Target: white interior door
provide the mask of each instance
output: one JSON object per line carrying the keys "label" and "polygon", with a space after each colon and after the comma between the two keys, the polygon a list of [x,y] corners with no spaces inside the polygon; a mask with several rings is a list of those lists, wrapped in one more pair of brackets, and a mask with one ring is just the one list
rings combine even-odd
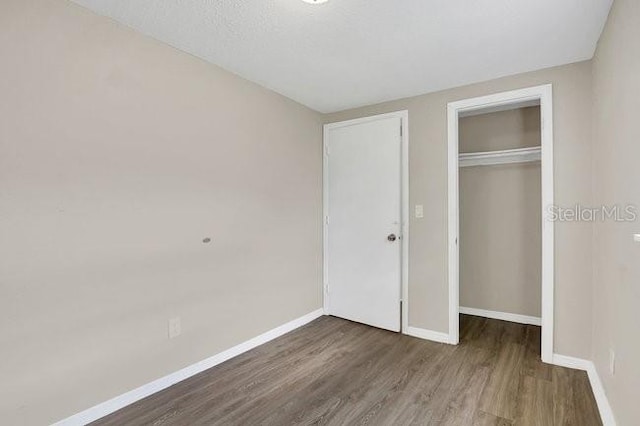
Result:
{"label": "white interior door", "polygon": [[392,331],[400,331],[401,266],[402,246],[401,242],[402,222],[402,168],[401,117],[387,117],[348,125],[329,125],[325,132],[325,170],[327,174],[325,181],[325,211],[327,215],[326,240],[326,294],[329,314]]}

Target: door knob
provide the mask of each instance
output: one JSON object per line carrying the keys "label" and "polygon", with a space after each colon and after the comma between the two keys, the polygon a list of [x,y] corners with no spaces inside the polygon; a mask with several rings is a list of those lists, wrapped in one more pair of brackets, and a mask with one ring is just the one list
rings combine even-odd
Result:
{"label": "door knob", "polygon": [[388,234],[387,240],[391,242],[394,242],[397,238],[395,234],[390,234],[389,236]]}

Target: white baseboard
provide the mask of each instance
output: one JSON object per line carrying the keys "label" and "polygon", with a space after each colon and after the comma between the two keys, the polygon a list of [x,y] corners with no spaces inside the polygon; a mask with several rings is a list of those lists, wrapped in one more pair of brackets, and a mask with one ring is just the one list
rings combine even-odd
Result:
{"label": "white baseboard", "polygon": [[323,309],[319,309],[280,326],[213,356],[130,391],[55,423],[53,426],[78,426],[90,423],[142,399],[228,360],[283,335],[316,319],[323,315]]}
{"label": "white baseboard", "polygon": [[607,397],[604,388],[597,371],[595,365],[592,361],[558,354],[553,354],[553,364],[559,366],[582,370],[586,371],[596,400],[602,421],[605,426],[616,426],[615,418]]}
{"label": "white baseboard", "polygon": [[405,334],[415,337],[436,342],[450,344],[450,338],[449,334],[415,327],[408,327]]}
{"label": "white baseboard", "polygon": [[553,354],[552,364],[559,366],[564,367],[581,370],[588,371],[589,367],[592,362],[588,360],[574,357],[557,354]]}
{"label": "white baseboard", "polygon": [[600,413],[604,426],[616,426],[615,416],[607,398],[605,390],[595,366],[594,362],[589,362],[589,367],[587,371],[591,385]]}
{"label": "white baseboard", "polygon": [[459,307],[459,311],[461,314],[465,314],[489,318],[513,322],[517,323],[541,326],[542,321],[540,317],[529,316],[525,315],[479,309],[467,307]]}

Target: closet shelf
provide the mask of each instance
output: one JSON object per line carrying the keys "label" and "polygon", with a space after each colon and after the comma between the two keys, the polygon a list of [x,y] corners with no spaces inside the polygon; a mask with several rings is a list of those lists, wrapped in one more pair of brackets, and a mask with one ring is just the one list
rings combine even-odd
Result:
{"label": "closet shelf", "polygon": [[483,166],[488,165],[508,164],[541,161],[541,147],[523,148],[485,152],[463,153],[459,155],[459,167]]}

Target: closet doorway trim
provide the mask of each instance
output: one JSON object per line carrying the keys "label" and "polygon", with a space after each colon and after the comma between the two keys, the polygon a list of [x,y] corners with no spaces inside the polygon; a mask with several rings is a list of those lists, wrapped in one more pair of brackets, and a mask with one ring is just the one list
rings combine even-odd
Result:
{"label": "closet doorway trim", "polygon": [[459,339],[459,247],[458,243],[459,231],[459,172],[458,129],[460,117],[523,107],[539,103],[541,114],[541,135],[542,243],[542,328],[541,357],[543,362],[551,364],[553,356],[554,308],[554,221],[547,220],[546,209],[554,204],[553,151],[553,123],[552,84],[538,86],[505,92],[448,103],[448,275],[449,297],[449,343],[458,345]]}

